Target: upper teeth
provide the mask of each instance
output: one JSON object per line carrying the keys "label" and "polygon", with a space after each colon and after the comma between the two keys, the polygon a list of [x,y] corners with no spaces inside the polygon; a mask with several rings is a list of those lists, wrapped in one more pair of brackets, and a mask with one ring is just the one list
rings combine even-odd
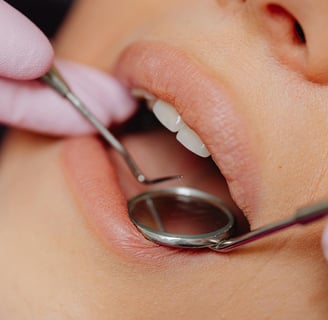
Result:
{"label": "upper teeth", "polygon": [[152,110],[155,115],[160,122],[168,129],[173,132],[178,132],[182,127],[186,126],[182,118],[173,107],[169,104],[161,100],[157,100],[154,104]]}
{"label": "upper teeth", "polygon": [[176,139],[189,150],[201,157],[206,157],[211,156],[205,145],[202,141],[198,134],[187,125],[186,125],[181,116],[177,112],[175,108],[171,105],[155,97],[146,91],[142,89],[133,89],[132,94],[137,97],[146,99],[150,107],[158,120],[168,129],[173,132],[177,132]]}

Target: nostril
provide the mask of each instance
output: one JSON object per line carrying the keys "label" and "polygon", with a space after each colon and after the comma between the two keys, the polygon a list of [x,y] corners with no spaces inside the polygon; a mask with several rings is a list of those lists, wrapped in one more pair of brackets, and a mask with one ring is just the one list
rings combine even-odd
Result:
{"label": "nostril", "polygon": [[279,31],[281,33],[280,35],[284,37],[284,39],[286,35],[294,44],[306,44],[306,39],[304,30],[299,21],[288,11],[283,7],[277,4],[270,3],[266,7],[267,12],[270,18],[276,23],[275,28],[272,32],[277,32],[279,37]]}
{"label": "nostril", "polygon": [[294,23],[295,34],[297,38],[299,41],[300,42],[305,44],[306,43],[306,39],[305,34],[301,25],[300,24],[296,19]]}
{"label": "nostril", "polygon": [[327,12],[328,8],[328,1],[323,1],[321,6],[311,6],[310,1],[304,1],[304,5],[298,4],[303,1],[285,0],[255,0],[250,2],[250,18],[254,18],[257,34],[261,36],[261,40],[266,46],[270,55],[285,68],[293,71],[303,78],[315,83],[328,83],[328,43],[326,35],[326,31],[328,24],[327,20],[323,12]]}

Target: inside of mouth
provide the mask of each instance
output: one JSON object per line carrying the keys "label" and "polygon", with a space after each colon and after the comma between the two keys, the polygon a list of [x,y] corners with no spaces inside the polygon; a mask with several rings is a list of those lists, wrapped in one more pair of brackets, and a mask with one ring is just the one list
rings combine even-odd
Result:
{"label": "inside of mouth", "polygon": [[[124,162],[117,153],[111,149],[110,153],[118,172],[118,176],[122,190],[128,200],[140,193],[150,190],[181,186],[197,189],[217,197],[225,203],[229,210],[233,213],[235,220],[233,231],[234,235],[244,234],[250,230],[249,222],[243,213],[236,205],[231,196],[226,182],[219,169],[211,158],[201,158],[195,155],[183,147],[175,140],[175,136],[162,126],[152,113],[141,100],[139,110],[133,118],[122,126],[116,128],[114,133],[120,140],[127,149],[143,172],[151,178],[155,178],[159,176],[182,174],[183,179],[152,186],[146,186],[140,185],[132,175]],[[198,217],[207,230],[217,229],[216,224],[221,222],[211,220],[201,219],[199,215]],[[195,229],[195,223],[191,221],[188,227],[185,219],[185,229]],[[171,216],[170,221],[179,220],[179,216]],[[213,222],[213,227],[206,225],[206,221]],[[170,206],[166,200],[163,206]],[[180,228],[176,222],[174,228]],[[202,228],[201,223],[197,232]],[[180,214],[180,218],[185,216]]]}
{"label": "inside of mouth", "polygon": [[155,129],[162,128],[162,126],[153,113],[149,109],[147,106],[147,102],[143,99],[138,99],[138,107],[137,111],[131,119],[122,124],[115,126],[111,129],[115,135],[119,135],[142,132],[151,131]]}

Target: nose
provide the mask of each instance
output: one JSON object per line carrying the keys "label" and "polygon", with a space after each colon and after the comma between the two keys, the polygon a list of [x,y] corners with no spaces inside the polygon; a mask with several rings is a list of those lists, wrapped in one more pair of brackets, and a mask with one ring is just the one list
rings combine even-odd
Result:
{"label": "nose", "polygon": [[273,47],[275,53],[282,62],[312,81],[322,83],[328,83],[328,1],[324,0],[277,0],[273,1],[265,0],[246,0],[257,18],[256,22]]}

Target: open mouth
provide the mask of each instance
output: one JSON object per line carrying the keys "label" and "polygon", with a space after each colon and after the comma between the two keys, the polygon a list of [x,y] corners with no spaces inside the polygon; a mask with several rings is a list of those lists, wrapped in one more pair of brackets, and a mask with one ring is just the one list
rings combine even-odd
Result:
{"label": "open mouth", "polygon": [[95,138],[85,139],[79,142],[68,142],[64,155],[66,170],[74,183],[77,196],[84,207],[90,223],[102,237],[109,246],[119,254],[153,262],[155,257],[163,258],[187,251],[185,250],[164,248],[145,240],[128,219],[126,201],[137,194],[150,189],[177,185],[195,188],[212,194],[223,200],[234,213],[239,221],[244,224],[244,214],[251,222],[256,202],[255,160],[250,150],[246,127],[231,103],[223,88],[210,76],[203,71],[198,64],[181,51],[159,43],[147,42],[133,44],[124,51],[118,62],[115,72],[117,76],[131,91],[139,99],[146,102],[149,111],[145,114],[155,115],[166,129],[156,126],[149,130],[130,133],[127,129],[120,135],[120,139],[144,173],[151,178],[180,174],[184,176],[183,180],[167,182],[159,186],[144,186],[138,183],[115,150],[110,149],[110,158],[104,148]]}
{"label": "open mouth", "polygon": [[[204,71],[200,64],[181,50],[156,42],[139,42],[133,44],[124,51],[120,58],[115,71],[119,79],[125,83],[134,95],[147,101],[148,107],[156,117],[176,138],[181,144],[194,154],[203,158],[210,157],[223,176],[226,182],[233,200],[251,222],[257,205],[256,192],[258,188],[256,158],[251,146],[247,128],[247,124],[234,107],[232,100],[223,86],[215,77]],[[190,172],[182,173],[186,177],[200,170],[201,164],[198,168],[194,167]],[[208,192],[216,194],[215,186],[211,185]],[[182,172],[172,172],[169,174],[179,174]],[[170,167],[170,162],[166,166]],[[172,159],[171,163],[176,160]]]}

